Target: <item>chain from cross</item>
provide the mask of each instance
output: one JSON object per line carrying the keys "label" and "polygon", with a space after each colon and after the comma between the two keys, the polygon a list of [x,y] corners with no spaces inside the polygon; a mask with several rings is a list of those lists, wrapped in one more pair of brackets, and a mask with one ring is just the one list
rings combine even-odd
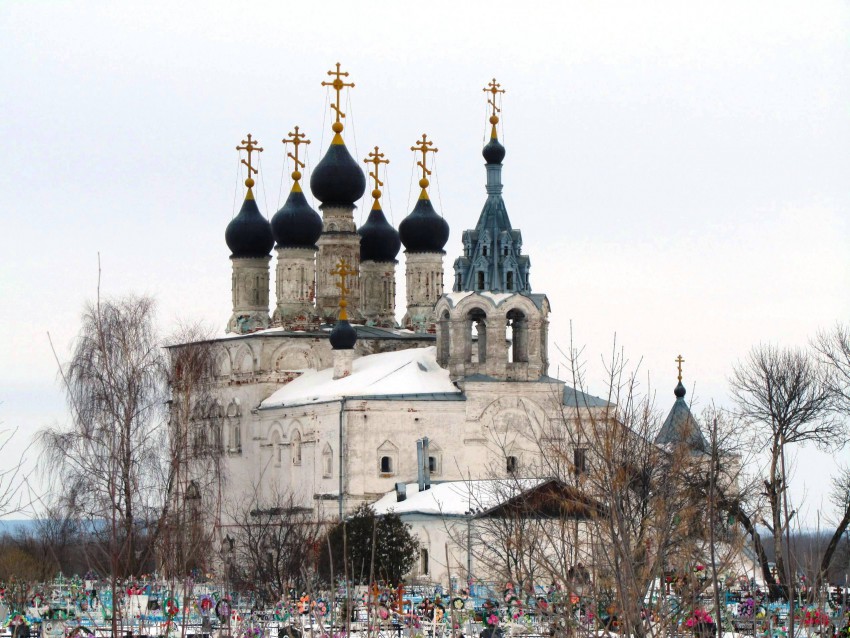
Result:
{"label": "chain from cross", "polygon": [[681,382],[682,380],[682,365],[685,361],[680,354],[675,360],[678,366],[678,381]]}
{"label": "chain from cross", "polygon": [[[388,159],[384,159],[384,153],[379,152],[379,147],[375,145],[374,151],[370,152],[366,159],[362,160],[366,163],[374,165],[374,172],[370,171],[369,174],[375,181],[375,190],[377,191],[379,187],[385,185],[378,177],[379,168],[380,164],[387,164],[391,163]],[[373,197],[378,198],[381,194],[375,195],[373,192]]]}
{"label": "chain from cross", "polygon": [[341,93],[344,87],[355,87],[354,82],[347,83],[342,80],[342,77],[348,77],[349,73],[340,71],[340,63],[336,62],[336,71],[330,70],[326,73],[330,76],[336,76],[332,82],[322,82],[321,86],[331,86],[336,92],[336,104],[331,104],[331,108],[336,114],[336,122],[340,122],[340,119],[345,117],[345,113],[342,112],[340,108]]}
{"label": "chain from cross", "polygon": [[255,152],[259,153],[263,151],[262,147],[257,146],[257,141],[252,139],[252,135],[249,133],[246,140],[241,141],[242,146],[237,146],[235,150],[240,151],[245,150],[247,153],[247,162],[244,158],[240,161],[248,168],[248,178],[253,182],[251,175],[252,173],[257,174],[258,170],[252,166],[252,153]]}
{"label": "chain from cross", "polygon": [[340,291],[340,295],[341,305],[350,291],[346,284],[347,277],[356,274],[356,270],[352,270],[346,259],[340,259],[337,263],[336,267],[330,274],[340,279],[334,284]]}
{"label": "chain from cross", "polygon": [[427,141],[427,136],[423,132],[422,139],[417,141],[416,145],[411,147],[411,151],[422,153],[422,160],[417,162],[417,165],[422,168],[422,178],[420,182],[425,181],[426,183],[423,187],[427,186],[427,177],[433,172],[426,167],[427,153],[436,153],[440,149],[433,147],[433,141]]}
{"label": "chain from cross", "polygon": [[282,142],[285,146],[291,143],[294,147],[294,153],[287,153],[288,157],[294,160],[295,165],[295,169],[292,174],[293,180],[298,181],[301,177],[300,169],[306,166],[304,162],[299,159],[299,146],[302,144],[310,144],[311,140],[307,139],[305,134],[299,132],[299,126],[295,126],[294,131],[288,133],[288,137],[283,139]]}
{"label": "chain from cross", "polygon": [[505,90],[500,88],[502,86],[498,83],[494,77],[487,87],[482,91],[491,93],[492,97],[488,98],[488,103],[493,109],[491,117],[492,117],[502,110],[496,105],[496,98],[497,94],[506,92]]}

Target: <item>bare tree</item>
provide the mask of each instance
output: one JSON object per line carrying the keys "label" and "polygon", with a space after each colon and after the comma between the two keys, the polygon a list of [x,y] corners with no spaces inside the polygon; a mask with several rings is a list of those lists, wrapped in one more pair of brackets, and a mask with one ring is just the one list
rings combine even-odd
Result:
{"label": "bare tree", "polygon": [[322,533],[321,525],[313,521],[312,510],[298,505],[296,499],[290,494],[273,494],[266,498],[260,497],[260,491],[256,490],[252,498],[243,499],[239,505],[233,506],[228,518],[234,522],[227,527],[233,541],[232,550],[227,557],[232,567],[232,576],[237,586],[256,588],[266,603],[273,603],[278,600],[292,587],[298,590],[313,589],[316,558]]}
{"label": "bare tree", "polygon": [[[787,598],[793,596],[793,576],[786,558],[790,542],[790,514],[787,491],[788,475],[786,464],[786,453],[789,446],[813,443],[821,447],[828,447],[842,442],[845,427],[833,416],[834,396],[822,366],[804,350],[762,344],[753,348],[744,362],[736,365],[730,382],[738,413],[747,424],[754,427],[768,456],[768,466],[763,482],[774,540],[777,571],[783,582],[777,591]],[[763,576],[768,583],[775,582],[768,569]],[[786,542],[783,550],[783,533]]]}

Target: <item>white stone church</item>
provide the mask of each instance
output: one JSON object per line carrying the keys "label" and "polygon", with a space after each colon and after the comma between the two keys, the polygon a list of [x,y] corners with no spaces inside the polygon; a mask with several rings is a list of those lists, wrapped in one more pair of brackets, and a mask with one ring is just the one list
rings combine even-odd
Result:
{"label": "white stone church", "polygon": [[[352,213],[366,191],[367,176],[346,148],[338,96],[333,140],[308,181],[321,213],[313,210],[302,192],[297,130],[293,137],[296,161],[292,189],[283,207],[268,220],[254,200],[251,158],[256,143],[247,139],[249,175],[244,203],[225,231],[232,264],[232,311],[225,335],[213,341],[215,359],[212,399],[194,409],[192,427],[222,449],[225,472],[225,499],[290,493],[319,520],[332,520],[362,503],[416,501],[410,491],[422,485],[526,475],[525,469],[540,464],[540,430],[579,409],[603,408],[605,401],[582,394],[548,375],[548,297],[531,289],[529,257],[523,252],[522,233],[511,224],[502,194],[503,146],[499,141],[494,100],[491,138],[483,150],[486,191],[477,227],[464,231],[452,275],[443,274],[449,226],[429,199],[428,154],[433,148],[425,136],[419,143],[422,188],[415,206],[395,230],[381,212],[378,170],[381,160],[377,151],[366,161],[374,166],[371,213],[359,229]],[[425,550],[442,557],[440,525],[415,525]],[[402,322],[396,320],[396,275],[402,245],[407,295]],[[270,265],[274,256],[274,297],[270,305]],[[495,100],[498,88],[494,81],[489,90]],[[333,89],[346,86],[337,75]]]}

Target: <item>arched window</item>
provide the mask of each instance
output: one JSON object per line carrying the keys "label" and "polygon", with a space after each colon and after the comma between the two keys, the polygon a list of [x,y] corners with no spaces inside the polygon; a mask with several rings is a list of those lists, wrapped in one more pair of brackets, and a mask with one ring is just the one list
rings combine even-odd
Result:
{"label": "arched window", "polygon": [[271,448],[271,453],[273,461],[276,466],[280,466],[282,453],[281,438],[279,432],[275,430],[272,432],[270,444]]}
{"label": "arched window", "polygon": [[380,472],[383,474],[392,474],[393,470],[392,463],[392,457],[388,456],[382,456],[380,459]]}
{"label": "arched window", "polygon": [[485,284],[485,277],[484,272],[479,270],[478,272],[477,270],[477,289],[480,290],[484,290]]}
{"label": "arched window", "polygon": [[231,441],[231,449],[236,452],[241,452],[241,430],[239,422],[233,424],[232,428]]}
{"label": "arched window", "polygon": [[323,450],[322,459],[323,477],[328,478],[332,477],[333,471],[333,451],[330,445],[326,444]]}
{"label": "arched window", "polygon": [[292,463],[295,465],[300,465],[302,461],[301,436],[299,431],[295,430],[292,435],[291,444]]}
{"label": "arched window", "polygon": [[514,474],[518,469],[518,458],[515,456],[506,456],[506,471],[510,474]]}

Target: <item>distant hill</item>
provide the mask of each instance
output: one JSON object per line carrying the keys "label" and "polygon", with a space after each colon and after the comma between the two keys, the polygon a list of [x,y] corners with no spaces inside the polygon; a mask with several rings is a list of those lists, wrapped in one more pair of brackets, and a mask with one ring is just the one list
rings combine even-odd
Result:
{"label": "distant hill", "polygon": [[22,531],[36,531],[37,527],[38,521],[33,519],[0,519],[0,535],[14,535]]}

